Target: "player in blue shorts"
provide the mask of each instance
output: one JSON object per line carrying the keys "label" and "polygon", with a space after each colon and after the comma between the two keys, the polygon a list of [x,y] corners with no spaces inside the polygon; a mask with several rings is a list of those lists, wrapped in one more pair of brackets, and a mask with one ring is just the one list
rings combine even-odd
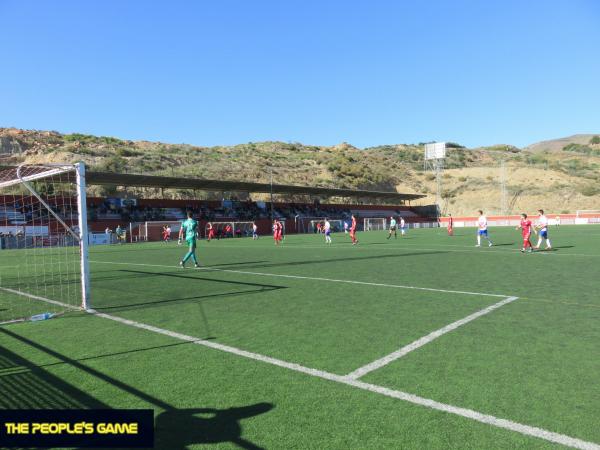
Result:
{"label": "player in blue shorts", "polygon": [[543,210],[541,209],[537,211],[539,212],[539,217],[535,226],[535,227],[539,232],[537,246],[536,244],[535,250],[539,249],[541,245],[543,240],[545,240],[546,250],[551,250],[552,248],[550,240],[548,236],[548,219],[545,215]]}
{"label": "player in blue shorts", "polygon": [[491,241],[488,236],[488,223],[487,218],[484,214],[482,210],[478,210],[480,215],[477,222],[478,226],[477,241],[476,247],[481,247],[481,238],[484,237],[488,242],[488,246],[490,247],[493,245]]}
{"label": "player in blue shorts", "polygon": [[326,218],[324,222],[324,226],[325,242],[330,245],[332,243],[331,236],[331,225],[327,218]]}

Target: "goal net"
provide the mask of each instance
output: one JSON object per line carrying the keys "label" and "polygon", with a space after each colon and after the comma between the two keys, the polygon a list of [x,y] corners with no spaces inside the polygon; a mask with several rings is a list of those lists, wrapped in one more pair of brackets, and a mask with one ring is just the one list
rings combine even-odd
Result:
{"label": "goal net", "polygon": [[[169,221],[148,221],[138,225],[138,240],[147,241],[163,241],[168,234],[168,240],[176,240],[181,226],[181,221],[175,220]],[[170,233],[168,233],[169,227],[170,229]]]}
{"label": "goal net", "polygon": [[600,217],[600,210],[577,210],[576,212],[576,216],[577,218],[588,217]]}
{"label": "goal net", "polygon": [[30,319],[35,320],[45,319],[72,310],[90,307],[89,273],[87,255],[88,238],[85,187],[85,169],[83,163],[72,165],[24,165],[0,168],[0,323],[4,323]]}
{"label": "goal net", "polygon": [[[575,224],[596,224],[600,223],[600,210],[577,210],[576,215]],[[560,218],[559,221],[554,220],[555,224],[560,222]]]}
{"label": "goal net", "polygon": [[378,231],[387,229],[387,218],[364,218],[363,225],[364,226],[363,231]]}
{"label": "goal net", "polygon": [[[253,222],[237,222],[233,221],[231,222],[209,222],[212,224],[214,237],[216,239],[238,237],[252,237]],[[209,226],[207,222],[204,232],[204,237],[208,238],[209,234]]]}
{"label": "goal net", "polygon": [[[329,220],[332,232],[337,232],[344,231],[344,221],[336,219]],[[309,223],[309,231],[317,232],[319,228],[318,225],[320,224],[322,230],[324,225],[325,219],[320,219],[318,220],[311,220]]]}

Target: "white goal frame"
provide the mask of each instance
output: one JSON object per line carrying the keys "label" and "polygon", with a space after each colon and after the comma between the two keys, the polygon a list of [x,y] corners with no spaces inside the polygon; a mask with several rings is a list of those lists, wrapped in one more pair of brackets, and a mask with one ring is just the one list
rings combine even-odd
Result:
{"label": "white goal frame", "polygon": [[[81,308],[85,310],[91,310],[91,297],[88,249],[88,238],[86,192],[85,167],[84,163],[80,162],[72,165],[62,164],[22,164],[16,167],[16,177],[11,180],[0,182],[0,188],[21,185],[35,197],[54,219],[64,227],[65,231],[71,235],[79,244],[80,256],[81,300]],[[63,220],[35,189],[30,183],[34,181],[38,181],[55,176],[65,174],[73,171],[75,175],[75,185],[78,227],[78,232],[66,224]],[[23,174],[23,170],[28,166],[40,169],[33,174]],[[22,293],[21,295],[27,296],[45,301],[54,302],[50,299],[46,299]]]}
{"label": "white goal frame", "polygon": [[[175,241],[183,220],[175,220],[151,221],[147,221],[142,223],[138,225],[138,240],[148,242],[150,234],[149,231],[149,227],[154,228],[154,227],[159,228],[159,237],[158,241],[162,241],[162,227],[167,226],[171,226],[171,239]],[[130,241],[133,241],[133,231],[130,225]]]}
{"label": "white goal frame", "polygon": [[[331,226],[331,231],[332,233],[339,232],[343,232],[344,230],[344,222],[346,222],[342,219],[328,219],[329,222]],[[317,223],[324,223],[326,219],[322,218],[324,219],[318,219],[310,220],[309,223],[309,228],[310,232],[314,231]],[[333,224],[338,225],[336,230],[335,225]]]}
{"label": "white goal frame", "polygon": [[577,210],[576,213],[576,218],[580,218],[585,215],[595,215],[600,216],[600,210]]}
{"label": "white goal frame", "polygon": [[[252,230],[253,221],[208,221],[204,228],[204,237],[207,238],[208,236],[208,224],[211,223],[214,230],[223,230],[227,224],[232,227],[232,234],[230,237],[234,238],[238,237],[235,232],[238,225],[243,225],[247,227],[239,229]],[[224,237],[215,233],[215,239],[222,237]],[[249,237],[243,233],[240,237]]]}
{"label": "white goal frame", "polygon": [[[380,218],[363,218],[363,231],[379,231],[388,229],[387,224],[387,218],[383,218],[379,217]],[[376,223],[376,227],[371,226]]]}

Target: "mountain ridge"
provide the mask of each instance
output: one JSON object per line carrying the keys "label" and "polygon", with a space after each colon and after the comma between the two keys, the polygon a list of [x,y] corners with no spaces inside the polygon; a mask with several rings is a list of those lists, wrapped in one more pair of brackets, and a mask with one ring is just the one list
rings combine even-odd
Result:
{"label": "mountain ridge", "polygon": [[[147,141],[137,141],[75,133],[63,134],[53,131],[23,130],[15,128],[0,128],[0,159],[5,163],[36,163],[84,161],[91,169],[133,173],[222,179],[245,181],[269,182],[272,174],[275,182],[326,187],[355,188],[427,194],[423,203],[434,203],[436,183],[434,174],[424,169],[423,143],[382,145],[360,149],[345,142],[331,147],[272,141],[208,147]],[[504,163],[508,200],[511,212],[531,211],[541,207],[556,212],[571,212],[577,209],[600,209],[600,139],[592,135],[576,135],[533,144],[522,149],[506,144],[468,149],[456,144],[449,145],[442,182],[443,212],[457,214],[471,214],[479,208],[491,214],[500,212],[500,190],[501,168]],[[159,196],[159,190],[137,190],[129,188],[130,195]],[[117,189],[94,187],[93,193],[99,195],[117,195]],[[182,199],[198,193],[177,192],[168,194]],[[203,193],[199,195],[210,197],[212,193]]]}

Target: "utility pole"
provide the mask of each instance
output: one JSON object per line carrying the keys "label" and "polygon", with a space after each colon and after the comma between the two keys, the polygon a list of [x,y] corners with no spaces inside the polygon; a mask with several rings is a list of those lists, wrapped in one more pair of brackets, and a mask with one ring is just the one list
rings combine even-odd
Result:
{"label": "utility pole", "polygon": [[273,204],[273,174],[272,167],[269,167],[270,173],[270,217],[272,223],[274,219]]}
{"label": "utility pole", "polygon": [[501,211],[503,216],[506,216],[508,212],[507,210],[508,206],[507,201],[506,173],[506,163],[504,158],[502,158],[500,164],[500,179],[501,201]]}

